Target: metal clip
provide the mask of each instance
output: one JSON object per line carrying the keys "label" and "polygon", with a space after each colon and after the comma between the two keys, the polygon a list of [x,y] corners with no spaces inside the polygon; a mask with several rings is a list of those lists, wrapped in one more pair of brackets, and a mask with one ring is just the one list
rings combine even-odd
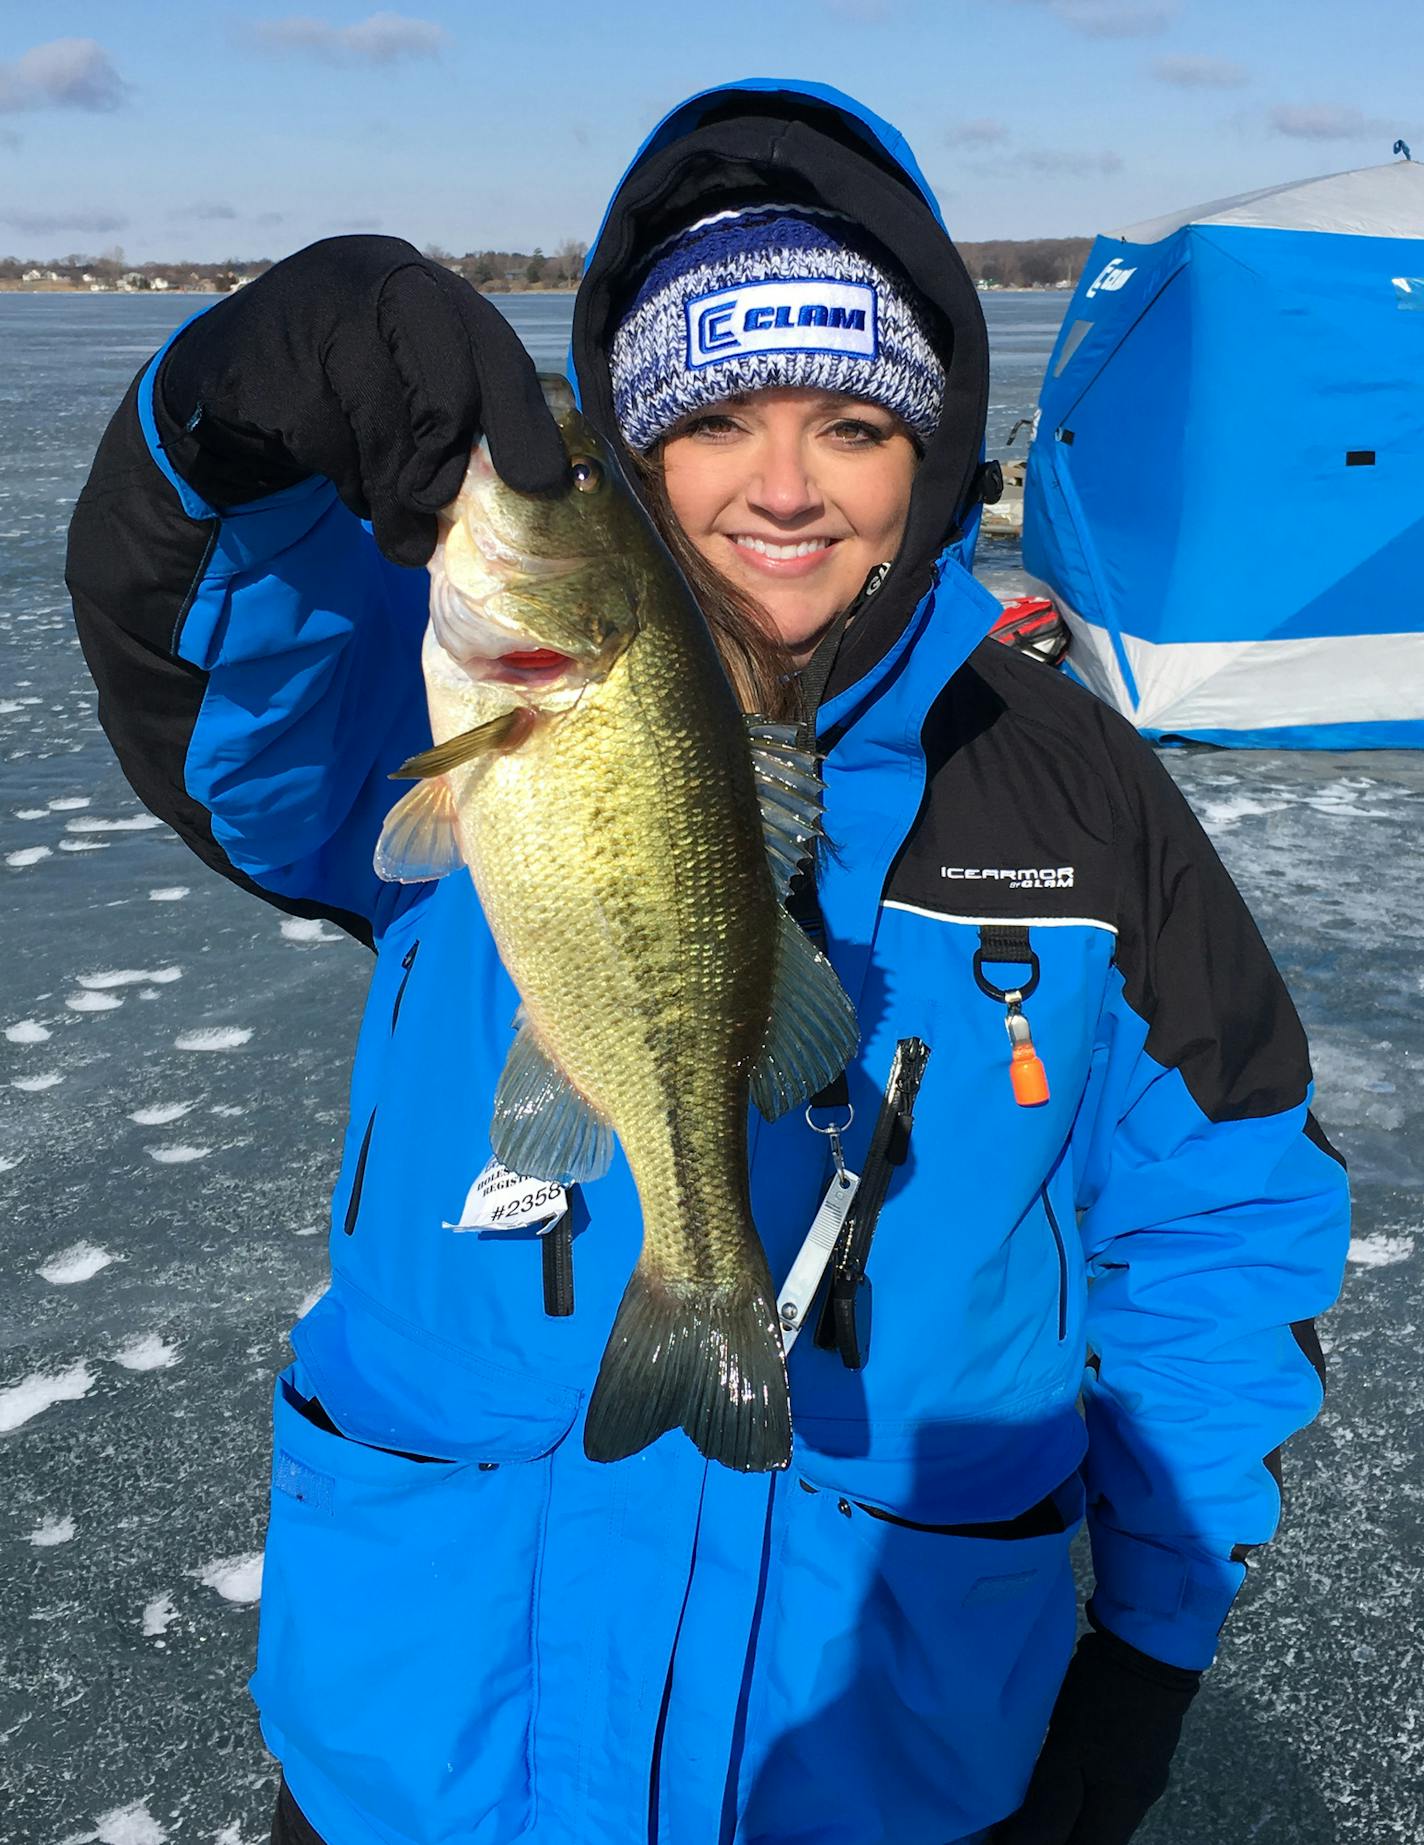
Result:
{"label": "metal clip", "polygon": [[843,1188],[850,1183],[842,1147],[842,1135],[848,1132],[854,1121],[855,1113],[853,1104],[846,1103],[847,1116],[844,1122],[826,1127],[819,1126],[812,1120],[812,1107],[808,1106],[805,1111],[805,1118],[808,1126],[815,1133],[826,1136],[829,1140],[831,1153],[839,1182]]}

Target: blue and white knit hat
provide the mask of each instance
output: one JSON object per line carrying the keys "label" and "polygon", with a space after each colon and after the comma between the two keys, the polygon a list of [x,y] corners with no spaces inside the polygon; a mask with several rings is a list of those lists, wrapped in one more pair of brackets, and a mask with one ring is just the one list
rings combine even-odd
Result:
{"label": "blue and white knit hat", "polygon": [[609,353],[615,411],[622,435],[632,450],[645,453],[679,420],[734,394],[778,387],[829,390],[861,397],[894,411],[924,443],[936,428],[942,405],[945,376],[909,286],[858,247],[853,222],[837,214],[784,204],[718,213],[686,229],[660,246],[629,310],[614,335]]}

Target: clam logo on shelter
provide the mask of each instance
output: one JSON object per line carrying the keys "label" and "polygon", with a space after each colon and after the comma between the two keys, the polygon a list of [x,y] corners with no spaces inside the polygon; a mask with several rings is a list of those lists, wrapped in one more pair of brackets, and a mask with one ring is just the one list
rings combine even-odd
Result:
{"label": "clam logo on shelter", "polygon": [[1122,289],[1136,272],[1136,267],[1121,268],[1121,258],[1114,258],[1109,261],[1086,291],[1086,298],[1091,299],[1099,292],[1114,292]]}
{"label": "clam logo on shelter", "polygon": [[800,278],[761,282],[697,297],[686,303],[687,366],[690,370],[735,357],[780,352],[822,352],[874,360],[878,352],[877,291],[867,284]]}

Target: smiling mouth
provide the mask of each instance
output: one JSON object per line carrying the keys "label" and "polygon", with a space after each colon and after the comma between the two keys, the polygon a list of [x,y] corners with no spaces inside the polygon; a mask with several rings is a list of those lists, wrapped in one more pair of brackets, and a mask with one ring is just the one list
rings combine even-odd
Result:
{"label": "smiling mouth", "polygon": [[737,547],[776,561],[787,561],[808,557],[829,551],[837,540],[827,538],[818,538],[780,543],[749,535],[737,534],[731,536],[731,542]]}

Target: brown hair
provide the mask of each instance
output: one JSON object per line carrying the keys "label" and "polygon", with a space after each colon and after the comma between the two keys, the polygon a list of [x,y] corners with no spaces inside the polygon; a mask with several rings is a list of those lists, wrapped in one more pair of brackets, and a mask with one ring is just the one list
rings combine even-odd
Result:
{"label": "brown hair", "polygon": [[777,721],[795,720],[797,713],[794,677],[797,668],[788,650],[773,630],[763,607],[714,568],[689,539],[674,515],[666,490],[661,441],[645,455],[624,449],[638,481],[645,505],[659,533],[688,582],[711,631],[731,683],[744,710]]}

